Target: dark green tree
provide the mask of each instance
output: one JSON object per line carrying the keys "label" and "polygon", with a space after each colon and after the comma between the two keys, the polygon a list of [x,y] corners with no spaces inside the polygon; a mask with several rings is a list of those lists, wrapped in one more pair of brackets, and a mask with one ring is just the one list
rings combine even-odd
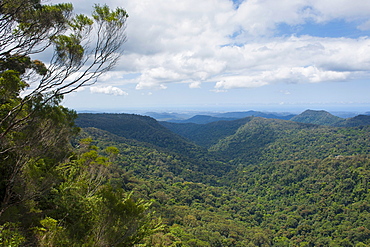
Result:
{"label": "dark green tree", "polygon": [[[73,14],[72,4],[42,5],[39,0],[3,0],[0,4],[0,87],[2,94],[0,101],[1,112],[0,117],[0,136],[2,144],[12,131],[16,131],[27,123],[32,114],[46,104],[59,103],[63,95],[71,92],[82,86],[94,83],[101,74],[107,72],[115,65],[122,53],[122,44],[126,41],[125,30],[126,20],[128,16],[125,10],[118,8],[112,12],[108,6],[95,5],[92,17]],[[31,56],[53,51],[50,61],[31,60]]]}
{"label": "dark green tree", "polygon": [[[60,106],[63,96],[83,86],[93,84],[100,75],[112,69],[122,54],[122,44],[126,41],[125,30],[128,15],[123,8],[112,10],[107,6],[94,5],[91,17],[73,13],[73,6],[69,4],[43,4],[41,0],[0,0],[0,230],[0,245],[19,246],[25,242],[29,245],[54,246],[130,246],[141,241],[153,227],[148,209],[149,203],[132,198],[130,194],[110,185],[109,180],[109,166],[120,150],[111,147],[106,150],[108,157],[101,156],[93,147],[79,153],[73,153],[70,143],[71,139],[77,134],[78,128],[73,124],[77,113]],[[34,60],[38,57],[44,57],[51,54],[48,61]]]}
{"label": "dark green tree", "polygon": [[[113,163],[111,163],[112,157],[99,155],[100,150],[96,147],[88,144],[90,140],[86,139],[82,141],[89,147],[80,146],[80,153],[77,153],[64,163],[55,166],[55,177],[59,182],[53,185],[47,201],[43,201],[38,204],[38,208],[47,213],[48,216],[40,220],[40,225],[36,230],[36,237],[38,245],[43,246],[130,246],[142,242],[143,238],[150,234],[161,226],[160,221],[156,221],[149,210],[150,203],[146,202],[141,199],[134,199],[131,193],[111,185],[108,180],[110,176]],[[105,151],[109,153],[117,149],[109,146]]]}
{"label": "dark green tree", "polygon": [[[113,67],[122,53],[122,45],[125,41],[125,26],[128,15],[125,10],[118,8],[113,11],[107,6],[94,5],[94,10],[91,17],[73,14],[73,5],[68,4],[44,5],[40,0],[1,0],[0,5],[0,166],[1,173],[0,196],[2,201],[0,215],[12,204],[25,200],[19,193],[15,193],[14,187],[30,159],[40,159],[40,154],[46,158],[51,159],[60,158],[66,155],[64,148],[70,136],[74,133],[73,124],[75,113],[64,108],[59,105],[64,95],[73,91],[82,86],[94,83],[99,76]],[[30,58],[44,53],[49,54],[54,52],[49,61],[43,62]]]}

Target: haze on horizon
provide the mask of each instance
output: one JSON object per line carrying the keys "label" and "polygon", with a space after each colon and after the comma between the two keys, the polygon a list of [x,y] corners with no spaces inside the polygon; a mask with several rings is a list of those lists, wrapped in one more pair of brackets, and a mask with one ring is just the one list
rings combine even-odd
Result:
{"label": "haze on horizon", "polygon": [[[298,0],[294,1],[256,0],[206,0],[202,1],[188,0],[183,1],[165,0],[96,0],[100,4],[106,4],[112,7],[120,6],[126,9],[129,15],[127,26],[127,41],[125,45],[125,52],[115,70],[105,74],[94,86],[86,87],[66,97],[64,105],[75,110],[119,111],[123,112],[138,109],[149,109],[250,110],[279,110],[283,111],[313,109],[353,111],[365,112],[370,110],[369,84],[370,60],[370,2],[366,0],[358,0],[355,5],[351,0]],[[77,13],[90,13],[93,3],[86,0],[81,1],[71,0]]]}

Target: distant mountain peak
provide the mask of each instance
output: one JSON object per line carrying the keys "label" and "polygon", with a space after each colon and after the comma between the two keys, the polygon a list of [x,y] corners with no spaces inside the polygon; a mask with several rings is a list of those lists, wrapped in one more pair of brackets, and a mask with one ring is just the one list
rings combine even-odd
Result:
{"label": "distant mountain peak", "polygon": [[297,122],[314,124],[321,125],[325,125],[332,126],[344,120],[342,118],[335,116],[328,112],[323,110],[313,110],[307,109],[309,110],[306,110],[300,114],[292,118],[291,117],[291,121]]}

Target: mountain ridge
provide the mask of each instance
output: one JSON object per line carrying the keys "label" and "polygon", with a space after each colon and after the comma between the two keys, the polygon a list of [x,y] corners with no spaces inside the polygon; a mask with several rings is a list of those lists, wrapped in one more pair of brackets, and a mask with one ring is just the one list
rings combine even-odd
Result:
{"label": "mountain ridge", "polygon": [[309,109],[290,119],[291,121],[304,123],[308,123],[322,125],[334,126],[345,119],[335,116],[330,113],[326,111],[322,110],[316,111],[318,110],[311,110]]}
{"label": "mountain ridge", "polygon": [[176,123],[188,123],[205,124],[213,122],[222,121],[231,121],[243,118],[250,117],[261,117],[288,120],[295,116],[295,114],[272,113],[268,113],[257,111],[249,110],[251,111],[232,112],[220,113],[216,113],[208,115],[201,114],[193,116],[187,119],[179,119],[161,120],[164,121]]}
{"label": "mountain ridge", "polygon": [[[130,191],[135,191],[134,195],[152,202],[152,210],[157,212],[157,216],[162,218],[165,225],[163,232],[156,234],[154,238],[165,246],[180,243],[186,246],[364,246],[370,245],[370,194],[368,189],[370,185],[370,126],[346,127],[337,127],[258,117],[251,117],[230,121],[221,121],[204,124],[189,123],[185,124],[159,122],[153,119],[127,115],[109,117],[91,114],[91,118],[97,117],[98,121],[89,120],[91,125],[97,122],[111,128],[117,132],[131,138],[121,137],[93,128],[83,128],[87,135],[98,139],[97,146],[116,146],[120,151],[117,157],[118,163],[127,173],[119,174],[120,181],[116,179],[115,185]],[[166,125],[188,136],[179,139],[172,133],[173,141],[161,142],[161,134],[170,135],[164,129]],[[193,143],[191,153],[182,144],[184,140]],[[165,144],[172,144],[177,140],[181,148],[166,147]],[[128,118],[129,124],[125,125],[122,118]],[[120,132],[116,128],[129,128]],[[136,141],[137,136],[146,142]],[[202,143],[203,148],[196,147]],[[158,143],[165,146],[160,148]],[[130,137],[128,132],[133,131]]]}
{"label": "mountain ridge", "polygon": [[300,114],[295,116],[289,120],[304,123],[308,123],[327,126],[340,127],[353,127],[370,125],[370,115],[358,115],[354,117],[346,118],[342,118],[335,116],[327,111],[321,110],[306,110]]}
{"label": "mountain ridge", "polygon": [[186,152],[191,153],[195,150],[201,148],[191,143],[182,137],[172,132],[168,129],[161,125],[153,118],[147,116],[143,116],[135,114],[96,114],[85,113],[79,114],[76,120],[76,124],[81,128],[93,127],[107,131],[119,136],[129,139],[133,139],[142,142],[146,142],[159,147],[168,149],[175,152]]}

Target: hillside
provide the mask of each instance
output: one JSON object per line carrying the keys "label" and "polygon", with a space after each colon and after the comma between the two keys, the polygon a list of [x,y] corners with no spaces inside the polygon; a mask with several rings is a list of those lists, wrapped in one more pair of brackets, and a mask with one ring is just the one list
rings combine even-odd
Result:
{"label": "hillside", "polygon": [[239,118],[252,117],[256,117],[271,118],[276,119],[289,120],[296,115],[292,114],[290,114],[272,113],[268,113],[257,111],[250,110],[252,111],[238,112],[231,112],[223,113],[215,115],[215,117],[230,118]]}
{"label": "hillside", "polygon": [[177,123],[190,123],[201,124],[205,124],[213,122],[222,121],[230,121],[238,119],[239,118],[227,118],[217,117],[206,115],[197,115],[185,120],[172,120],[168,122]]}
{"label": "hillside", "polygon": [[159,123],[175,133],[191,141],[200,146],[208,148],[218,142],[218,140],[228,136],[234,134],[237,129],[244,124],[250,121],[253,118],[251,117],[244,118],[231,121],[221,121],[213,122],[206,124],[184,123],[161,122]]}
{"label": "hillside", "polygon": [[343,155],[370,154],[370,149],[367,145],[370,138],[370,126],[353,128],[346,128],[330,127],[298,123],[289,121],[258,118],[253,118],[253,120],[240,127],[234,134],[222,139],[208,150],[226,156],[230,159],[245,163],[266,162],[289,160],[314,159],[313,158],[323,159],[329,156],[333,157]]}
{"label": "hillside", "polygon": [[[159,124],[156,120],[150,117],[130,114],[79,114],[75,124],[85,129],[90,129],[90,133],[94,139],[106,138],[107,133],[110,134],[109,139],[119,143],[123,142],[132,145],[140,146],[154,149],[163,152],[181,157],[181,159],[188,163],[192,163],[194,167],[188,168],[189,164],[185,166],[187,170],[196,171],[202,173],[206,173],[221,176],[225,174],[225,171],[229,170],[229,165],[225,164],[221,164],[204,148],[195,144],[172,132],[168,129]],[[97,130],[103,130],[107,132],[104,136],[98,131],[91,131],[91,126]],[[199,174],[193,176],[197,177],[197,182],[200,179]],[[185,168],[178,167],[173,169],[181,170]],[[202,166],[197,165],[198,162],[202,162]]]}
{"label": "hillside", "polygon": [[[173,152],[168,149],[164,149],[147,143],[132,139],[125,138],[100,129],[88,127],[90,128],[84,128],[79,138],[84,138],[88,137],[93,139],[96,144],[101,147],[107,147],[113,145],[121,150],[121,165],[127,165],[126,169],[133,170],[135,174],[146,177],[151,175],[152,173],[162,177],[171,172],[172,176],[180,176],[182,180],[186,179],[187,181],[198,182],[207,182],[210,184],[218,184],[220,179],[230,170],[230,165],[218,161],[209,155],[205,154],[198,149],[198,153],[195,152],[189,155],[186,152],[182,153],[177,153]],[[159,175],[157,169],[161,171]],[[148,162],[152,165],[147,166]],[[200,167],[199,163],[203,164]]]}
{"label": "hillside", "polygon": [[341,122],[337,123],[337,126],[344,127],[350,127],[365,126],[370,125],[370,115],[360,115],[350,118],[348,118]]}
{"label": "hillside", "polygon": [[[119,149],[118,164],[125,172],[114,179],[115,183],[128,191],[134,190],[135,197],[153,201],[152,207],[158,216],[163,218],[166,229],[152,238],[163,246],[177,245],[184,246],[352,246],[365,246],[370,244],[370,194],[368,188],[370,188],[370,127],[331,127],[274,119],[255,117],[230,121],[222,121],[205,124],[178,124],[163,122],[160,131],[166,126],[187,135],[188,139],[209,147],[209,154],[200,153],[195,156],[179,149],[174,152],[168,148],[139,141],[134,138],[129,139],[94,128],[84,128],[83,135],[92,137],[96,140],[95,144],[102,147],[113,145]],[[143,119],[153,124],[136,123],[132,126],[141,126],[142,135],[149,133],[145,128],[152,130],[156,125],[153,120]],[[134,121],[144,121],[141,117],[124,116]],[[152,139],[141,135],[140,140]],[[125,121],[115,116],[114,120]]]}
{"label": "hillside", "polygon": [[267,113],[258,111],[246,111],[244,112],[231,112],[221,113],[209,115],[196,115],[187,119],[182,119],[160,120],[162,121],[166,121],[174,123],[186,123],[205,124],[220,121],[231,121],[248,117],[262,117],[266,118],[279,119],[288,120],[295,116],[294,114],[271,113]]}
{"label": "hillside", "polygon": [[76,120],[76,124],[80,127],[84,128],[88,127],[92,127],[104,130],[125,138],[147,143],[176,152],[180,152],[189,155],[194,151],[196,153],[201,152],[200,147],[193,144],[159,124],[156,120],[150,117],[131,114],[89,114],[79,114]]}
{"label": "hillside", "polygon": [[320,125],[330,126],[343,127],[356,127],[370,125],[370,116],[368,115],[359,115],[357,116],[344,119],[333,115],[328,112],[324,111],[319,111],[307,110],[302,113],[290,119],[292,121],[304,123],[308,123]]}
{"label": "hillside", "polygon": [[320,125],[335,126],[339,123],[343,121],[343,119],[335,116],[326,111],[322,111],[306,110],[300,114],[290,119],[292,121],[303,123],[308,123]]}

